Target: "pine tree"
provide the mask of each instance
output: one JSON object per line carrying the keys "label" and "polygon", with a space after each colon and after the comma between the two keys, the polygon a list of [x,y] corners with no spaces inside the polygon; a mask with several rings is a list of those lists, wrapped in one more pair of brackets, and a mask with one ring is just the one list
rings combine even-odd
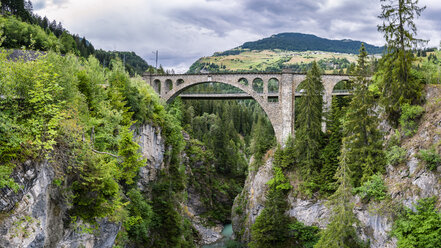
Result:
{"label": "pine tree", "polygon": [[322,113],[323,104],[323,100],[322,96],[324,89],[321,79],[320,70],[316,62],[312,62],[312,67],[307,74],[303,90],[305,91],[300,100],[298,107],[298,117],[297,121],[299,125],[295,138],[296,144],[296,153],[297,161],[302,168],[306,169],[307,174],[310,175],[312,171],[317,171],[319,167],[318,165],[319,161],[319,155],[321,139],[322,134],[321,127],[323,112]]}
{"label": "pine tree", "polygon": [[346,112],[346,108],[351,100],[348,95],[341,97],[333,97],[332,101],[332,105],[330,117],[327,124],[328,129],[327,130],[328,137],[325,141],[326,145],[321,152],[321,159],[323,166],[320,172],[319,183],[322,193],[333,193],[336,189],[334,177],[339,163],[339,158],[341,150],[342,139],[343,135],[343,128],[342,120]]}
{"label": "pine tree", "polygon": [[369,68],[367,64],[367,53],[363,44],[359,53],[358,64],[355,70],[354,84],[355,88],[351,103],[348,108],[343,124],[343,133],[346,138],[348,151],[347,158],[349,162],[348,165],[354,173],[353,180],[356,186],[375,173],[384,171],[384,156],[382,148],[382,133],[377,129],[378,123],[378,118],[375,109],[375,100],[372,92],[369,91],[370,80],[368,78],[369,72]]}
{"label": "pine tree", "polygon": [[379,82],[379,85],[382,92],[382,97],[381,101],[384,106],[387,113],[392,124],[397,125],[401,110],[401,106],[406,103],[412,104],[419,101],[421,94],[422,84],[412,69],[413,56],[412,51],[422,40],[415,38],[417,31],[416,26],[412,19],[419,16],[425,7],[421,8],[417,6],[419,0],[380,0],[387,3],[382,5],[382,12],[379,18],[383,20],[383,24],[378,26],[378,31],[383,32],[387,43],[387,53],[380,62],[380,67],[376,77]]}
{"label": "pine tree", "polygon": [[355,214],[353,212],[353,204],[351,204],[352,191],[351,174],[349,166],[348,152],[349,150],[346,146],[349,142],[345,139],[340,159],[340,164],[335,176],[337,180],[338,187],[336,191],[329,199],[328,205],[331,211],[329,223],[325,229],[321,231],[320,239],[314,248],[351,248],[362,247],[365,245],[358,239],[354,225],[357,221]]}

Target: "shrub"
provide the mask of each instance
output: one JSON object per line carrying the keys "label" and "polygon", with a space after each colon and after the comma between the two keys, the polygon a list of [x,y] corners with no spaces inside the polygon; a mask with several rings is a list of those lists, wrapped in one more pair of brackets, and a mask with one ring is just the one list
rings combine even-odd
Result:
{"label": "shrub", "polygon": [[379,174],[375,174],[377,175],[372,175],[369,180],[364,183],[359,187],[354,189],[354,193],[359,194],[361,198],[367,202],[372,199],[379,201],[383,200],[386,196],[387,188],[384,184],[384,182],[381,175]]}
{"label": "shrub", "polygon": [[436,170],[436,169],[440,164],[441,166],[441,157],[436,151],[434,148],[427,150],[420,150],[417,157],[425,161],[427,169],[431,170],[432,171]]}
{"label": "shrub", "polygon": [[441,242],[441,215],[435,208],[435,197],[420,199],[416,205],[415,204],[416,211],[406,208],[404,213],[395,221],[392,231],[392,234],[398,239],[397,246],[399,248],[406,248],[410,247],[419,248],[438,247]]}
{"label": "shrub", "polygon": [[424,108],[420,106],[416,105],[410,105],[406,103],[402,107],[402,112],[399,121],[405,135],[409,136],[413,135],[416,131],[417,125],[417,120],[421,117],[424,112]]}
{"label": "shrub", "polygon": [[386,156],[386,157],[388,164],[393,165],[399,164],[399,163],[403,162],[406,156],[406,150],[403,148],[396,145],[395,145],[391,147],[389,151],[387,151]]}

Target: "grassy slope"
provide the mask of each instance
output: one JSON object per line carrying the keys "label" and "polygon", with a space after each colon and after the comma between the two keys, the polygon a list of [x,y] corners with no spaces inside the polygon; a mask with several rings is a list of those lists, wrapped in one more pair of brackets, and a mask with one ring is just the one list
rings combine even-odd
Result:
{"label": "grassy slope", "polygon": [[[302,64],[308,64],[315,60],[318,61],[322,59],[328,59],[332,58],[341,59],[347,59],[350,63],[356,62],[357,55],[353,54],[335,53],[331,52],[313,51],[299,52],[275,50],[252,51],[244,50],[242,52],[236,55],[211,56],[202,58],[197,61],[199,63],[212,63],[221,67],[225,66],[228,71],[264,70],[268,67],[276,64],[283,59],[283,65]],[[331,72],[331,70],[326,72]]]}

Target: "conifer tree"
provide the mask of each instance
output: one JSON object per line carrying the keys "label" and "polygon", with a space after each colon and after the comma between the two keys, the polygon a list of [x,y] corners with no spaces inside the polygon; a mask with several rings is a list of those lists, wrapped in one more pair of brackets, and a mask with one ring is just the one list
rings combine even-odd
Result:
{"label": "conifer tree", "polygon": [[319,155],[322,132],[321,127],[323,112],[323,100],[322,96],[324,89],[321,79],[320,70],[316,62],[312,62],[312,67],[307,74],[303,89],[305,92],[302,96],[298,108],[298,117],[297,121],[299,125],[298,131],[296,133],[296,153],[297,161],[302,168],[306,169],[307,174],[311,174],[312,171],[318,171]]}
{"label": "conifer tree", "polygon": [[322,167],[320,171],[320,175],[319,177],[320,183],[320,188],[322,193],[333,193],[336,188],[334,177],[339,164],[339,158],[341,150],[343,134],[343,128],[342,120],[346,112],[346,108],[351,100],[350,96],[344,96],[340,97],[333,97],[332,102],[332,106],[330,116],[328,120],[327,127],[327,138],[325,141],[326,146],[322,149],[321,154]]}
{"label": "conifer tree", "polygon": [[353,212],[353,204],[351,204],[352,191],[351,174],[349,166],[348,151],[350,150],[345,146],[349,143],[347,139],[344,139],[344,143],[340,159],[340,164],[335,176],[337,180],[338,187],[335,193],[330,198],[328,207],[330,208],[331,212],[328,226],[321,231],[320,239],[314,248],[350,248],[363,247],[364,245],[357,236],[354,225],[357,221],[355,214]]}
{"label": "conifer tree", "polygon": [[413,19],[419,16],[425,7],[421,8],[417,6],[419,0],[381,0],[382,4],[382,12],[379,18],[383,20],[383,24],[378,26],[378,31],[383,32],[387,43],[387,52],[380,62],[380,67],[376,76],[382,93],[381,101],[384,106],[387,113],[392,124],[397,125],[401,110],[401,106],[406,103],[412,104],[419,101],[421,94],[422,84],[412,69],[412,62],[414,59],[412,51],[418,44],[425,41],[416,38],[417,30]]}
{"label": "conifer tree", "polygon": [[369,68],[367,64],[367,53],[362,43],[358,60],[358,64],[355,70],[354,84],[355,88],[351,103],[348,108],[343,124],[343,131],[346,138],[348,151],[347,152],[348,165],[354,173],[353,180],[356,186],[377,172],[383,172],[384,168],[384,156],[382,148],[382,136],[380,132],[377,128],[378,124],[378,118],[375,109],[375,100],[372,92],[369,91],[370,80],[368,78],[369,72]]}

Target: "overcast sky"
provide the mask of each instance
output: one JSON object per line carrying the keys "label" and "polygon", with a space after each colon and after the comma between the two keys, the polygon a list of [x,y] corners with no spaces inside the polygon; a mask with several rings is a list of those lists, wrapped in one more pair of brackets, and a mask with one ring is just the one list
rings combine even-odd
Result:
{"label": "overcast sky", "polygon": [[[296,32],[313,34],[323,38],[360,40],[375,45],[384,45],[383,35],[377,32],[377,24],[381,23],[377,17],[381,11],[380,0],[33,0],[34,11],[40,15],[59,22],[72,33],[84,36],[98,49],[128,51],[134,51],[150,64],[154,65],[155,56],[153,51],[159,50],[159,63],[166,68],[173,68],[179,72],[185,72],[192,63],[202,56],[210,56],[215,52],[227,50],[239,46],[247,41],[253,41],[283,32]],[[420,6],[428,6],[417,21],[419,38],[430,39],[429,46],[439,46],[441,38],[441,0],[420,0]]]}

